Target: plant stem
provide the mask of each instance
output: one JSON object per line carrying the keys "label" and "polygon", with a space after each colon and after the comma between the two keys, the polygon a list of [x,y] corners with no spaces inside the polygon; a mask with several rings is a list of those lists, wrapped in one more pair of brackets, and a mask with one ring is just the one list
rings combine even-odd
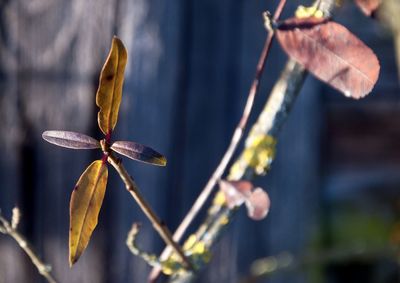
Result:
{"label": "plant stem", "polygon": [[19,233],[14,225],[15,224],[11,225],[9,221],[0,214],[0,232],[1,232],[13,238],[29,257],[37,269],[40,274],[50,283],[56,283],[56,281],[50,273],[51,267],[40,260],[40,259],[24,236]]}
{"label": "plant stem", "polygon": [[[259,89],[260,81],[274,36],[274,32],[270,31],[264,44],[256,69],[256,73],[248,94],[247,100],[244,108],[242,116],[235,130],[230,143],[225,153],[216,169],[191,208],[173,235],[173,239],[176,241],[180,241],[184,234],[205,203],[217,183],[225,171],[227,166],[236,150],[243,136],[243,133],[248,121],[254,102],[255,97]],[[286,3],[286,0],[281,0],[274,14],[273,20],[278,20]],[[165,260],[169,256],[171,252],[170,248],[167,247],[162,253],[159,260]],[[149,278],[157,278],[161,269],[158,268],[153,268]]]}
{"label": "plant stem", "polygon": [[133,254],[142,258],[148,264],[151,266],[159,266],[161,265],[159,261],[157,256],[154,254],[150,254],[139,249],[139,248],[136,244],[136,239],[138,232],[139,234],[139,229],[140,225],[138,223],[134,223],[131,228],[131,229],[128,233],[126,241],[127,246],[131,252]]}
{"label": "plant stem", "polygon": [[[292,60],[289,60],[281,76],[275,85],[262,112],[257,121],[252,128],[247,139],[251,139],[253,135],[264,135],[276,138],[283,124],[290,113],[290,110],[303,84],[307,72],[304,67]],[[225,206],[213,207],[214,203],[208,211],[210,212],[195,234],[198,241],[202,241],[208,249],[212,246],[231,221],[237,209],[230,209]],[[240,167],[241,170],[231,171],[228,177],[228,180],[252,179],[257,174],[247,160],[242,155],[231,168]],[[319,2],[321,10],[323,8],[324,15],[330,16],[334,6],[335,0],[322,0]],[[189,273],[185,274],[180,274],[171,280],[171,282],[189,282],[193,281],[195,277],[195,273]],[[240,166],[234,166],[240,163]]]}
{"label": "plant stem", "polygon": [[[251,140],[253,136],[266,135],[276,138],[277,134],[287,118],[304,81],[306,73],[305,69],[293,60],[289,60],[284,69],[279,79],[276,83],[257,121],[253,126],[246,140]],[[196,232],[196,238],[206,243],[206,247],[211,247],[225,229],[226,225],[226,220],[231,221],[235,213],[236,209],[230,209],[225,206],[214,209],[209,209],[211,212],[203,223]],[[240,169],[232,170],[226,179],[232,181],[237,181],[243,179],[252,180],[256,174],[253,168],[242,154],[230,169],[235,167]],[[240,164],[239,167],[234,165]],[[225,219],[225,221],[220,220]]]}
{"label": "plant stem", "polygon": [[[261,113],[256,122],[252,127],[249,134],[246,139],[246,148],[252,144],[252,140],[259,136],[268,136],[276,140],[282,126],[285,122],[288,116],[296,98],[303,84],[307,72],[306,72],[304,67],[292,60],[289,60],[286,65],[279,79],[275,84]],[[243,178],[252,179],[254,175],[259,175],[246,157],[246,150],[244,150],[241,155],[236,161],[232,167],[227,177],[228,181],[237,181]]]}
{"label": "plant stem", "polygon": [[[306,73],[307,73],[303,67],[292,60],[289,60],[281,76],[275,85],[262,112],[250,132],[248,139],[253,135],[265,133],[264,134],[276,137],[276,135],[288,116],[291,108],[303,83]],[[219,206],[208,208],[209,213],[206,218],[199,227],[195,234],[197,239],[205,244],[208,249],[213,245],[225,230],[235,215],[236,209],[230,209],[226,206]],[[241,155],[234,165],[240,163],[241,170],[237,170],[234,174],[230,173],[227,180],[251,179],[256,175],[253,167],[251,167],[247,160]],[[185,282],[192,282],[195,278],[196,274],[191,271],[186,273],[177,275],[174,279],[173,277],[170,282],[180,283]]]}
{"label": "plant stem", "polygon": [[165,242],[167,245],[171,246],[175,253],[181,258],[183,266],[187,269],[193,270],[193,266],[189,260],[185,255],[181,247],[173,239],[171,233],[164,223],[161,221],[141,194],[137,185],[127,171],[120,161],[116,157],[109,153],[108,157],[108,161],[116,170],[124,183],[126,188],[131,195],[135,200],[144,213],[151,222],[154,228]]}

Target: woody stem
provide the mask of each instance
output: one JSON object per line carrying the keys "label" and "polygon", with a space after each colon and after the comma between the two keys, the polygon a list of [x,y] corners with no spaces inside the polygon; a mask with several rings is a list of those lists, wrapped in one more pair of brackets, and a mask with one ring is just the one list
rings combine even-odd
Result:
{"label": "woody stem", "polygon": [[116,170],[124,183],[127,190],[135,200],[144,213],[150,221],[155,229],[167,245],[169,245],[174,251],[181,259],[183,265],[186,269],[193,270],[193,266],[189,260],[185,255],[182,249],[178,243],[173,240],[171,232],[169,230],[152,209],[148,203],[141,194],[139,189],[137,185],[133,179],[126,170],[121,161],[116,158],[110,151],[109,151],[107,160]]}

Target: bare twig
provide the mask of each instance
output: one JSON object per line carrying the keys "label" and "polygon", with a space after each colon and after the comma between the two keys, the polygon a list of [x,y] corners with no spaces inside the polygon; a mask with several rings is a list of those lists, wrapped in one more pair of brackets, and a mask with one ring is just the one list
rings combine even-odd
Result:
{"label": "bare twig", "polygon": [[[303,66],[291,60],[289,60],[280,78],[275,85],[263,111],[260,115],[259,118],[251,130],[246,142],[246,147],[238,160],[234,163],[228,176],[228,180],[251,179],[256,175],[259,175],[262,170],[259,170],[259,164],[250,164],[244,153],[251,146],[255,136],[262,137],[266,140],[275,139],[290,112],[290,110],[303,84],[304,79],[307,73]],[[230,209],[226,206],[217,204],[213,204],[209,210],[208,215],[195,234],[196,238],[204,242],[207,248],[211,247],[225,229],[235,214],[236,209]],[[330,18],[335,0],[319,0],[319,8],[323,10],[323,15]],[[173,282],[190,282],[195,278],[195,273],[179,274],[170,280]],[[267,170],[274,154],[267,156],[267,162],[261,163]],[[271,142],[269,146],[274,146],[274,142]]]}
{"label": "bare twig", "polygon": [[135,255],[140,257],[144,260],[151,266],[159,266],[161,265],[156,255],[147,253],[142,251],[137,247],[136,242],[136,237],[139,231],[139,227],[140,225],[136,223],[134,223],[131,228],[131,229],[127,235],[126,244],[131,252]]}
{"label": "bare twig", "polygon": [[[246,147],[236,162],[232,165],[231,170],[227,178],[228,180],[233,181],[243,179],[251,179],[257,174],[255,164],[250,164],[246,156],[247,146],[250,146],[253,139],[258,136],[267,136],[275,138],[290,112],[291,106],[293,105],[303,83],[306,73],[303,67],[292,60],[289,60],[281,76],[275,85],[259,118],[252,128],[249,135],[246,140]],[[214,205],[209,210],[207,218],[200,226],[196,233],[196,237],[206,243],[207,247],[211,247],[221,234],[234,215],[236,210],[229,209],[227,206]],[[265,165],[268,166],[274,156],[270,156]]]}
{"label": "bare twig", "polygon": [[20,212],[18,208],[14,208],[13,211],[12,219],[11,223],[5,218],[0,214],[0,232],[13,238],[29,257],[34,265],[35,265],[39,273],[44,277],[45,277],[48,282],[52,283],[56,283],[56,281],[51,274],[51,266],[48,265],[41,261],[37,254],[33,250],[32,246],[29,243],[24,236],[23,236],[17,231],[17,227],[20,219]]}
{"label": "bare twig", "polygon": [[[186,231],[203,206],[221,177],[225,171],[228,164],[237,148],[239,143],[243,136],[243,133],[248,121],[254,102],[254,100],[259,88],[261,76],[263,72],[265,64],[274,36],[273,30],[270,30],[266,40],[257,65],[254,79],[250,88],[247,100],[243,112],[242,116],[235,130],[230,143],[225,153],[216,169],[191,208],[173,235],[173,239],[176,241],[180,241]],[[273,20],[278,20],[286,3],[286,0],[281,0],[274,14]],[[162,253],[160,257],[161,260],[166,260],[172,251],[167,247]],[[151,281],[158,277],[160,269],[154,268],[149,277]]]}
{"label": "bare twig", "polygon": [[[264,173],[269,168],[258,169],[256,164],[249,164],[249,158],[245,156],[248,154],[247,149],[251,147],[254,140],[258,137],[269,137],[272,139],[276,139],[281,128],[289,114],[291,109],[304,81],[306,73],[304,67],[292,60],[289,60],[284,69],[279,79],[274,86],[261,114],[259,115],[258,119],[251,129],[245,143],[245,148],[241,155],[231,168],[230,172],[227,179],[231,181],[236,181],[241,179],[245,176],[247,179],[251,179],[254,174],[259,175]],[[273,156],[270,156],[271,160],[268,160],[264,166],[268,166],[272,161]]]}
{"label": "bare twig", "polygon": [[[253,127],[246,142],[246,147],[244,151],[249,151],[249,147],[254,145],[255,137],[262,137],[262,142],[265,146],[263,153],[268,153],[266,159],[260,164],[250,164],[244,153],[233,165],[227,178],[230,180],[238,180],[242,178],[252,179],[254,175],[258,175],[266,172],[258,169],[262,167],[267,170],[274,156],[274,149],[276,136],[289,113],[292,105],[303,83],[304,78],[307,73],[302,66],[289,59],[284,72],[273,90],[264,109],[257,122]],[[206,248],[210,248],[231,220],[235,213],[236,209],[230,209],[216,201],[212,205],[208,211],[208,216],[195,233],[195,237],[206,245]],[[221,161],[222,165],[215,171],[220,174],[213,179],[214,174],[210,180],[211,186],[207,196],[203,199],[205,201],[224,171],[237,146],[235,138],[235,133],[230,146],[233,144],[233,150],[229,153],[230,147],[228,148],[228,159]],[[334,0],[320,0],[317,5],[326,17],[330,17],[334,4]],[[171,282],[190,282],[195,278],[195,273],[189,272],[189,273],[177,275],[171,278]],[[237,134],[239,137],[237,142],[239,142],[250,112],[246,112],[248,104],[246,104],[243,116],[237,128],[242,131]],[[259,83],[256,77],[254,85],[256,89],[251,88],[249,96],[250,102],[250,106],[254,99],[252,91],[256,91]],[[273,20],[277,20],[276,14],[280,14],[286,2],[281,0]],[[269,35],[272,41],[273,22],[266,14],[269,24],[266,28],[271,32]],[[150,277],[150,281],[155,281],[159,273],[153,271]],[[193,219],[201,207],[201,205],[195,209]],[[187,227],[181,231],[182,236]],[[244,120],[244,125],[240,124]],[[258,68],[257,71],[263,71]],[[258,156],[254,159],[258,160]],[[257,154],[253,152],[252,155]]]}
{"label": "bare twig", "polygon": [[174,251],[182,260],[182,264],[186,269],[193,270],[193,267],[191,263],[185,255],[182,249],[173,239],[171,233],[164,223],[161,221],[141,194],[138,187],[123,165],[122,165],[121,161],[111,154],[109,154],[107,159],[110,164],[114,167],[120,176],[125,185],[125,186],[128,191],[136,201],[149,220],[150,220],[155,230],[156,230],[167,245],[171,246]]}

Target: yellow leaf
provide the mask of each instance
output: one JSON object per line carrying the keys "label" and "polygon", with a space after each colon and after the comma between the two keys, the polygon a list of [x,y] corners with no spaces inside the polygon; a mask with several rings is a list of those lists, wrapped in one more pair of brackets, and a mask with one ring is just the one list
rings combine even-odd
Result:
{"label": "yellow leaf", "polygon": [[70,220],[69,243],[70,252],[69,257],[70,266],[72,266],[79,258],[88,245],[91,235],[97,224],[99,212],[102,204],[105,192],[107,181],[108,172],[106,164],[101,160],[97,160],[92,163],[84,172],[79,179],[71,195],[70,208]]}
{"label": "yellow leaf", "polygon": [[101,72],[99,86],[96,96],[96,103],[100,110],[98,113],[98,123],[101,130],[105,135],[110,134],[116,124],[122,96],[122,90],[124,78],[124,72],[127,60],[127,52],[120,38],[114,37],[112,41],[112,45],[106,61]]}

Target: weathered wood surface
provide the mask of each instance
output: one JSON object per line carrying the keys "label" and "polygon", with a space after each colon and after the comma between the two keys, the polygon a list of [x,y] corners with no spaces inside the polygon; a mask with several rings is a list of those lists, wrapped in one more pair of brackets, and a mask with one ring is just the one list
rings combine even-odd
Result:
{"label": "weathered wood surface", "polygon": [[[114,33],[120,36],[129,50],[127,74],[119,121],[115,134],[120,140],[132,140],[149,145],[165,155],[169,161],[166,168],[153,167],[126,160],[125,165],[157,212],[173,230],[187,211],[219,161],[239,118],[266,32],[262,25],[261,12],[266,9],[273,9],[278,1],[184,1],[106,0],[70,1],[53,0],[19,1],[3,0],[0,5],[0,144],[3,149],[0,160],[0,206],[6,215],[16,203],[23,209],[22,228],[47,263],[53,264],[54,275],[62,282],[144,282],[149,269],[142,260],[132,256],[125,245],[125,237],[133,221],[144,223],[138,242],[143,249],[160,252],[162,243],[114,173],[110,172],[110,179],[98,225],[87,251],[71,270],[68,266],[68,208],[70,193],[81,172],[100,153],[63,150],[41,141],[42,131],[57,129],[79,131],[97,137],[101,136],[97,127],[94,97],[97,86],[99,72]],[[267,220],[259,223],[247,219],[243,211],[214,250],[214,259],[199,280],[206,282],[233,282],[246,272],[251,261],[259,257],[286,250],[302,253],[318,223],[320,126],[323,121],[320,94],[314,80],[308,80],[278,143],[277,159],[269,176],[257,182],[269,192],[273,207]],[[11,241],[0,235],[0,282],[38,282],[40,278],[25,256]],[[275,45],[266,70],[255,112],[260,110],[285,58]],[[304,273],[275,277],[270,282],[306,282]],[[291,8],[301,1],[290,1]]]}

